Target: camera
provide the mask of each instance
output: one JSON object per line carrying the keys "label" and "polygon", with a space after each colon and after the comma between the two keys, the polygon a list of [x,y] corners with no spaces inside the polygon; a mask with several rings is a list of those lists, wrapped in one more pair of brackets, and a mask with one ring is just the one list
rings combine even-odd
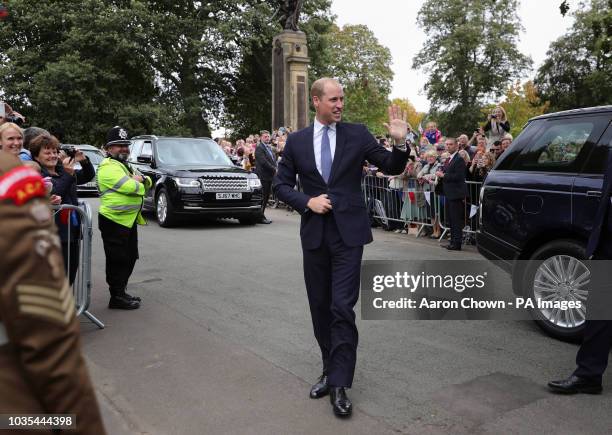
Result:
{"label": "camera", "polygon": [[493,114],[491,114],[491,118],[496,119],[497,117],[497,115]]}
{"label": "camera", "polygon": [[23,118],[14,115],[10,115],[5,118],[5,120],[8,122],[13,123],[21,127],[22,125],[23,127],[24,122]]}
{"label": "camera", "polygon": [[76,155],[77,149],[73,146],[62,146],[61,148],[65,153],[66,155],[72,159],[74,159]]}

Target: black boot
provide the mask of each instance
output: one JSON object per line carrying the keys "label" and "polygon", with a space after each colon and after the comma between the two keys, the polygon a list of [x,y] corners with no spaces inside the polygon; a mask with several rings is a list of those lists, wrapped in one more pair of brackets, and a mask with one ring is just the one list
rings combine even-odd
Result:
{"label": "black boot", "polygon": [[123,295],[118,295],[116,296],[111,296],[108,306],[109,309],[117,309],[130,310],[137,309],[141,306],[137,301],[130,299]]}

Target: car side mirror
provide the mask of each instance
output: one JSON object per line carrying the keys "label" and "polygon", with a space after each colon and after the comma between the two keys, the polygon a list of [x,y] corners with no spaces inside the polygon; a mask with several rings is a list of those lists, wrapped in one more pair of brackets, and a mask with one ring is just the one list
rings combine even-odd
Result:
{"label": "car side mirror", "polygon": [[150,155],[141,155],[137,157],[137,162],[142,163],[151,164],[152,162],[152,156]]}

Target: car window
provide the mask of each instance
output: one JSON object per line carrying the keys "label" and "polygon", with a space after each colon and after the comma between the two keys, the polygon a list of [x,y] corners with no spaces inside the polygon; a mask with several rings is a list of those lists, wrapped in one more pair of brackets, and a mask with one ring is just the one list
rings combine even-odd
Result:
{"label": "car window", "polygon": [[612,147],[612,124],[610,124],[599,142],[597,147],[595,147],[586,161],[582,172],[585,174],[604,174],[608,160],[608,155]]}
{"label": "car window", "polygon": [[596,128],[597,118],[583,119],[556,119],[548,121],[544,124],[529,146],[526,147],[512,169],[517,170],[563,172],[577,172],[576,162],[578,157]]}
{"label": "car window", "polygon": [[144,156],[152,156],[152,147],[151,142],[147,142],[144,142],[141,152],[140,151],[139,155]]}
{"label": "car window", "polygon": [[209,139],[172,139],[159,139],[156,144],[157,156],[158,162],[170,165],[210,166],[233,166],[231,161],[217,143]]}
{"label": "car window", "polygon": [[92,150],[82,150],[84,154],[88,157],[92,164],[97,165],[99,165],[105,157],[98,151]]}
{"label": "car window", "polygon": [[143,145],[144,141],[140,140],[135,140],[137,141],[133,141],[130,147],[130,155],[129,160],[132,161],[136,161],[136,157],[139,155]]}

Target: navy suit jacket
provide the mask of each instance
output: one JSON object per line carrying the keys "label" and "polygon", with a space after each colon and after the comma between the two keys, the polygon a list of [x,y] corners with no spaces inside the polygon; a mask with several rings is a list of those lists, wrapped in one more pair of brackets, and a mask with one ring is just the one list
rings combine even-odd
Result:
{"label": "navy suit jacket", "polygon": [[465,198],[467,194],[466,175],[466,165],[464,160],[457,152],[446,169],[444,175],[442,183],[443,183],[443,192],[446,197],[451,200]]}
{"label": "navy suit jacket", "polygon": [[257,174],[262,181],[271,181],[275,173],[277,165],[276,161],[272,155],[265,149],[266,145],[261,142],[257,146],[255,152],[256,167],[255,170]]}
{"label": "navy suit jacket", "polygon": [[591,233],[587,244],[586,253],[587,259],[595,254],[598,258],[605,259],[612,259],[612,215],[610,212],[610,205],[612,190],[612,152],[608,151],[608,155],[606,171],[604,177],[600,202],[594,219]]}
{"label": "navy suit jacket", "polygon": [[[336,146],[329,180],[327,185],[316,167],[313,142],[314,126],[312,125],[289,135],[273,183],[274,192],[279,199],[292,207],[302,215],[300,232],[302,245],[305,249],[317,249],[321,244],[324,226],[324,215],[319,215],[307,209],[308,199],[327,193],[332,204],[332,211],[343,242],[350,247],[362,246],[372,241],[372,235],[363,194],[361,190],[362,168],[365,160],[374,164],[382,171],[390,175],[403,173],[409,154],[396,149],[390,152],[380,145],[363,124],[336,123]],[[294,190],[297,175],[304,192]]]}

